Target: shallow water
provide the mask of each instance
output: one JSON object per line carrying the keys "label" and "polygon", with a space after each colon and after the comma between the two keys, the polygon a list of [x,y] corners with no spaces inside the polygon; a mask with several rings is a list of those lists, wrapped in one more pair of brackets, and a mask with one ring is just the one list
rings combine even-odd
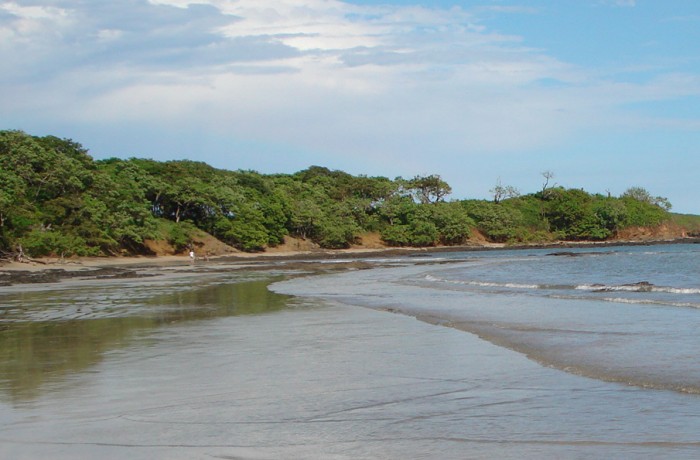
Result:
{"label": "shallow water", "polygon": [[[586,378],[541,365],[510,349],[511,344],[491,338],[498,346],[453,327],[439,327],[414,318],[335,302],[401,310],[435,323],[460,327],[448,315],[489,312],[483,322],[493,324],[514,312],[534,307],[518,293],[476,292],[426,276],[463,281],[462,268],[512,254],[438,256],[458,260],[454,264],[416,265],[416,259],[393,260],[394,267],[282,281],[284,276],[238,272],[177,274],[143,280],[128,280],[9,289],[1,292],[0,353],[0,458],[104,459],[197,458],[306,459],[507,458],[697,458],[700,454],[700,397],[682,392],[654,390]],[[326,297],[324,301],[271,293],[266,287],[272,282],[274,291]],[[568,314],[556,319],[581,335],[582,327]],[[535,314],[548,313],[559,299],[534,296],[553,303]],[[514,323],[535,322],[523,310]],[[566,300],[583,306],[592,300]],[[551,339],[569,343],[555,332]],[[577,339],[590,348],[589,339]]]}
{"label": "shallow water", "polygon": [[523,353],[543,364],[586,376],[643,387],[700,393],[700,295],[700,245],[668,245],[664,246],[600,249],[580,249],[567,252],[546,250],[518,251],[502,251],[484,254],[457,253],[448,256],[455,262],[450,264],[417,265],[366,272],[348,273],[310,283],[292,282],[277,286],[277,291],[298,295],[314,295],[377,308],[391,308],[404,313],[474,333],[490,341]]}
{"label": "shallow water", "polygon": [[[613,414],[618,423],[600,425],[607,429],[610,442],[650,442],[654,439],[679,436],[692,444],[700,439],[700,335],[700,247],[696,245],[663,246],[568,250],[564,251],[540,250],[440,255],[434,263],[346,273],[305,283],[298,280],[273,285],[276,291],[296,295],[306,295],[410,315],[431,324],[446,326],[472,333],[498,346],[515,351],[547,367],[590,378],[617,395],[603,412]],[[568,408],[576,421],[575,432],[585,437],[601,421],[584,416],[566,400],[561,403]],[[653,408],[643,408],[646,401],[671,401]],[[639,405],[639,414],[629,414],[624,408]],[[667,433],[663,426],[675,426]],[[493,381],[494,388],[499,388],[499,381]],[[454,262],[446,265],[444,258]]]}
{"label": "shallow water", "polygon": [[189,276],[172,277],[158,281],[151,279],[135,281],[98,281],[49,285],[14,286],[3,290],[0,296],[0,400],[19,401],[30,400],[55,382],[59,384],[66,377],[89,369],[103,360],[105,354],[123,348],[165,326],[198,320],[275,311],[288,307],[288,297],[273,294],[266,289],[269,282],[279,278],[248,275],[237,276],[234,283],[227,277],[193,278]]}

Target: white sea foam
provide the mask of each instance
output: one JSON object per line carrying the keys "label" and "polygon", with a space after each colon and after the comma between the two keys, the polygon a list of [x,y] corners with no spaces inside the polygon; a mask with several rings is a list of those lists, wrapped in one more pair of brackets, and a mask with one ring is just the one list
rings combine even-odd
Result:
{"label": "white sea foam", "polygon": [[695,303],[683,302],[671,302],[659,300],[647,299],[641,299],[610,297],[612,298],[603,298],[598,300],[610,302],[643,305],[661,305],[685,308],[693,308],[700,309],[700,304]]}
{"label": "white sea foam", "polygon": [[[645,283],[618,285],[592,284],[568,285],[555,285],[527,283],[507,282],[478,281],[474,280],[461,280],[447,279],[428,274],[425,276],[425,280],[430,282],[466,286],[489,288],[521,289],[536,290],[572,290],[594,292],[619,292],[656,293],[680,295],[696,295],[700,294],[700,289],[696,288],[686,288],[666,286],[657,286]],[[672,302],[640,299],[632,301],[624,298],[621,302],[642,304],[647,303],[651,304],[655,303],[669,305],[688,307],[696,307],[695,303]]]}
{"label": "white sea foam", "polygon": [[700,289],[690,288],[685,288],[663,287],[655,287],[651,290],[654,292],[663,292],[675,294],[700,294]]}
{"label": "white sea foam", "polygon": [[584,284],[573,287],[578,290],[604,292],[650,292],[691,295],[700,294],[700,289],[694,288],[681,288],[666,286],[656,286],[648,284],[637,284],[615,285],[591,284]]}
{"label": "white sea foam", "polygon": [[574,285],[574,289],[578,290],[603,292],[610,291],[642,292],[651,292],[653,286],[647,285],[614,285],[592,284],[584,284],[575,286]]}
{"label": "white sea foam", "polygon": [[514,289],[539,289],[543,287],[536,284],[510,283],[488,282],[484,281],[464,280],[450,280],[436,277],[432,275],[426,275],[425,278],[427,281],[469,286],[486,287],[511,288]]}
{"label": "white sea foam", "polygon": [[393,264],[400,263],[404,264],[407,263],[434,262],[436,263],[441,262],[448,260],[447,258],[435,257],[413,257],[406,257],[384,258],[374,258],[362,259],[368,262],[377,263],[386,263]]}

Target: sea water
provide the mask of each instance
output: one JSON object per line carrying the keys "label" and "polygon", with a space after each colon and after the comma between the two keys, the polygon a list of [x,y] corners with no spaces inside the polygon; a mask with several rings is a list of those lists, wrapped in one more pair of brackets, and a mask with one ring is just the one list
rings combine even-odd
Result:
{"label": "sea water", "polygon": [[[544,458],[694,458],[700,456],[700,306],[700,245],[660,245],[622,247],[525,250],[431,254],[422,260],[394,260],[395,266],[319,278],[308,284],[298,280],[276,284],[273,288],[286,294],[313,296],[414,317],[434,326],[462,331],[538,364],[542,370],[559,372],[528,375],[515,368],[494,369],[487,382],[478,381],[500,394],[514,387],[536,387],[541,389],[523,404],[501,407],[498,438],[506,445],[522,443],[522,458],[537,457],[528,447],[538,445]],[[468,438],[469,430],[457,428],[464,419],[481,415],[458,411],[449,430],[458,439]],[[497,452],[486,448],[479,454],[469,458],[488,458]],[[544,439],[569,449],[544,448]],[[591,446],[606,446],[602,451],[591,450]]]}
{"label": "sea water", "polygon": [[279,290],[287,293],[319,295],[352,304],[390,310],[473,333],[491,342],[524,354],[541,364],[584,376],[646,388],[671,390],[691,394],[700,394],[700,245],[658,245],[596,248],[523,250],[470,253],[434,254],[434,263],[408,263],[403,266],[365,272],[352,272],[310,284],[290,283]]}

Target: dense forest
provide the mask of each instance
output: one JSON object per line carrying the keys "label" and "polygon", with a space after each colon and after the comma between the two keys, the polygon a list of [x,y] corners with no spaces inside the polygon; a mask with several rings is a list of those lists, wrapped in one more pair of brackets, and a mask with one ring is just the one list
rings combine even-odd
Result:
{"label": "dense forest", "polygon": [[521,195],[515,188],[497,183],[491,192],[492,200],[448,200],[452,188],[437,175],[417,176],[412,179],[358,176],[314,166],[294,174],[261,174],[256,172],[220,170],[198,161],[157,161],[138,158],[94,160],[78,142],[52,136],[38,137],[19,131],[0,131],[0,251],[7,256],[21,251],[33,257],[46,256],[137,254],[149,252],[144,243],[149,240],[164,240],[183,251],[191,244],[193,232],[203,231],[242,251],[260,251],[280,244],[286,235],[308,239],[325,248],[347,248],[369,232],[379,234],[386,245],[423,247],[466,244],[474,231],[491,242],[518,243],[547,242],[557,240],[605,240],[615,237],[620,230],[632,226],[657,226],[671,219],[669,200],[651,195],[641,187],[632,187],[619,198],[549,184],[552,174],[546,171],[541,191]]}

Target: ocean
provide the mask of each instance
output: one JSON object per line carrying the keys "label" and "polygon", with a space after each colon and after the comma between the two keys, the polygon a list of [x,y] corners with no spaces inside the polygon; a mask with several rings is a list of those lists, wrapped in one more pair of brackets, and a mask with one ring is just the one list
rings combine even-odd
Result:
{"label": "ocean", "polygon": [[[0,291],[0,458],[107,459],[455,459],[700,459],[700,245],[672,245],[467,252],[419,252],[404,257],[368,258],[353,267],[375,267],[318,274],[280,260],[263,270],[222,262],[143,269],[141,278],[77,279],[62,283],[3,287]],[[327,260],[328,267],[345,261]]]}
{"label": "ocean", "polygon": [[[275,291],[298,296],[309,296],[413,317],[429,324],[462,331],[538,364],[541,368],[576,377],[573,387],[561,386],[561,376],[518,381],[517,389],[534,388],[526,403],[511,401],[500,415],[504,421],[514,417],[530,429],[508,428],[499,439],[503,444],[543,445],[546,438],[566,445],[577,441],[578,447],[566,452],[543,450],[551,458],[593,458],[600,454],[608,458],[691,458],[700,456],[700,291],[700,245],[664,245],[563,249],[509,250],[486,252],[436,253],[399,260],[376,260],[395,266],[317,278],[312,281],[294,280],[272,285]],[[490,382],[477,382],[499,393],[514,389],[511,378],[498,379],[509,369],[496,369]],[[594,445],[610,448],[604,453],[590,451]],[[579,385],[594,385],[594,391],[580,389]],[[525,448],[523,457],[536,456]],[[548,419],[544,426],[538,425],[541,417]],[[462,417],[481,416],[465,412]],[[469,436],[455,433],[455,439]]]}
{"label": "ocean", "polygon": [[399,312],[475,334],[488,341],[524,354],[541,364],[588,377],[651,389],[664,389],[700,395],[700,245],[658,245],[603,248],[554,250],[548,249],[436,254],[424,259],[404,260],[405,266],[365,272],[352,272],[308,283],[287,283],[281,292],[341,300],[345,303]]}

